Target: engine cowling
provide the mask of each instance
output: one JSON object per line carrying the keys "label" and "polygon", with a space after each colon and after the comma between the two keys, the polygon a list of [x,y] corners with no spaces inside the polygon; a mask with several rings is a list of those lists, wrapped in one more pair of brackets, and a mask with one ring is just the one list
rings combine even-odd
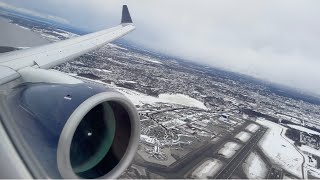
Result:
{"label": "engine cowling", "polygon": [[140,133],[140,124],[139,117],[134,105],[123,95],[113,90],[103,86],[84,83],[76,84],[31,83],[25,83],[15,88],[8,96],[8,105],[17,129],[22,138],[19,146],[22,146],[23,150],[29,152],[25,158],[28,166],[41,166],[37,170],[41,169],[43,175],[52,178],[116,178],[129,166],[137,150]]}

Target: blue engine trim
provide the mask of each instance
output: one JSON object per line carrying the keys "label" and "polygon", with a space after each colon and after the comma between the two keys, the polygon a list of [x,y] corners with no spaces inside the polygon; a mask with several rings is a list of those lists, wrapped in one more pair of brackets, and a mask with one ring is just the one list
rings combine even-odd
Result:
{"label": "blue engine trim", "polygon": [[17,87],[8,96],[7,100],[11,114],[19,131],[24,138],[28,145],[28,146],[36,156],[41,165],[45,170],[49,177],[62,178],[58,172],[56,158],[59,136],[66,122],[70,116],[79,105],[87,99],[97,94],[113,90],[102,86],[84,83],[80,84],[61,84],[39,83],[34,84],[28,83],[30,84],[24,84]]}

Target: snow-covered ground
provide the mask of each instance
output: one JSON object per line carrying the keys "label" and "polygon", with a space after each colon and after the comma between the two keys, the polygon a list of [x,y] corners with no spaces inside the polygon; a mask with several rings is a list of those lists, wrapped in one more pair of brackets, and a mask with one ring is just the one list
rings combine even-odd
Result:
{"label": "snow-covered ground", "polygon": [[253,133],[257,131],[260,127],[258,125],[254,124],[249,124],[245,129]]}
{"label": "snow-covered ground", "polygon": [[30,30],[30,28],[25,27],[21,25],[14,23],[16,25],[23,29]]}
{"label": "snow-covered ground", "polygon": [[16,48],[23,49],[27,49],[31,47],[27,47],[21,46],[23,47],[18,47]]}
{"label": "snow-covered ground", "polygon": [[219,154],[225,157],[226,158],[230,158],[237,152],[231,149],[223,148],[219,150],[218,154]]}
{"label": "snow-covered ground", "polygon": [[[115,86],[116,87],[111,87],[116,89],[130,99],[134,105],[152,104],[160,102],[164,103],[175,104],[183,105],[184,106],[195,107],[207,110],[207,107],[201,102],[189,96],[182,94],[160,94],[158,98],[157,97],[149,96],[145,94],[132,90],[119,87]],[[107,83],[105,83],[101,81],[97,81],[97,82],[105,84]]]}
{"label": "snow-covered ground", "polygon": [[163,122],[161,123],[162,125],[169,129],[179,126],[184,125],[182,124],[186,124],[187,123],[178,119],[174,119],[169,121]]}
{"label": "snow-covered ground", "polygon": [[133,104],[138,105],[149,104],[153,104],[159,102],[168,103],[168,101],[163,101],[162,99],[151,96],[131,90],[123,88],[117,88],[118,91],[122,93],[128,98],[132,101]]}
{"label": "snow-covered ground", "polygon": [[[201,108],[207,110],[207,107],[201,102],[189,96],[181,94],[160,94],[159,97],[148,96],[148,95],[132,90],[120,87],[113,85],[111,85],[99,80],[93,80],[88,78],[77,76],[76,75],[77,78],[86,80],[97,83],[102,84],[108,87],[113,88],[124,95],[131,100],[134,105],[152,104],[161,102],[164,103],[176,104],[185,106]],[[71,75],[70,72],[69,75]]]}
{"label": "snow-covered ground", "polygon": [[172,103],[179,104],[191,107],[196,107],[207,110],[207,108],[204,104],[204,103],[193,98],[189,96],[182,94],[160,94],[159,97],[161,99],[167,100],[171,102]]}
{"label": "snow-covered ground", "polygon": [[193,171],[191,176],[192,178],[201,179],[206,179],[213,176],[222,168],[223,164],[220,160],[214,159],[209,159],[211,160],[207,160],[198,167]]}
{"label": "snow-covered ground", "polygon": [[241,145],[237,144],[239,143],[231,142],[229,142],[227,143],[223,146],[229,149],[237,150],[240,149]]}
{"label": "snow-covered ground", "polygon": [[252,152],[248,157],[244,163],[242,165],[243,170],[246,175],[248,179],[262,179],[266,178],[268,171],[267,165],[266,164],[261,157],[257,154]]}
{"label": "snow-covered ground", "polygon": [[142,60],[149,62],[158,64],[162,64],[162,63],[152,58],[143,56],[136,56],[138,57]]}
{"label": "snow-covered ground", "polygon": [[223,148],[220,149],[218,153],[219,154],[225,157],[226,158],[230,158],[235,154],[238,149],[240,149],[241,145],[238,144],[234,142],[230,142],[226,143],[223,147]]}
{"label": "snow-covered ground", "polygon": [[127,64],[125,63],[123,63],[113,59],[114,58],[107,58],[107,60],[117,64],[127,66]]}
{"label": "snow-covered ground", "polygon": [[53,42],[60,41],[62,40],[58,37],[56,36],[59,35],[65,37],[67,39],[78,37],[79,37],[79,35],[69,32],[59,29],[56,32],[56,30],[48,32],[49,31],[38,30],[34,31],[40,33],[43,38],[44,36],[44,38],[49,40]]}
{"label": "snow-covered ground", "polygon": [[59,29],[59,31],[54,31],[55,34],[58,34],[69,39],[70,38],[79,37],[79,35],[66,31]]}
{"label": "snow-covered ground", "polygon": [[128,49],[121,47],[112,43],[109,43],[108,46],[114,48],[125,50],[129,50]]}
{"label": "snow-covered ground", "polygon": [[45,37],[43,38],[50,40],[48,41],[56,42],[61,40],[57,37],[53,35],[44,33],[40,33],[42,37]]}
{"label": "snow-covered ground", "polygon": [[246,142],[250,139],[251,135],[250,133],[242,131],[243,132],[238,133],[235,137],[237,139],[243,142]]}
{"label": "snow-covered ground", "polygon": [[310,134],[319,135],[320,137],[320,133],[316,131],[312,130],[302,126],[296,125],[294,125],[288,124],[289,127],[296,129],[300,131],[305,132]]}
{"label": "snow-covered ground", "polygon": [[285,133],[286,129],[286,128],[275,123],[265,120],[259,119],[258,118],[256,122],[269,128],[266,133],[263,137],[259,142],[258,144],[261,149],[264,153],[269,158],[272,163],[277,165],[296,176],[300,178],[302,178],[302,170],[303,156],[295,149],[294,145],[282,137],[281,132]]}
{"label": "snow-covered ground", "polygon": [[125,83],[136,84],[137,82],[136,81],[124,80],[119,80],[120,82]]}
{"label": "snow-covered ground", "polygon": [[205,109],[207,110],[206,106],[201,102],[186,95],[180,94],[174,94],[170,95],[164,94],[160,94],[158,98],[156,97],[150,96],[134,91],[126,89],[121,89],[120,92],[124,94],[126,96],[136,105],[149,104],[153,104],[159,102],[166,103],[183,105],[184,106],[195,107]]}
{"label": "snow-covered ground", "polygon": [[103,69],[98,69],[96,68],[94,69],[101,72],[112,73],[112,71]]}

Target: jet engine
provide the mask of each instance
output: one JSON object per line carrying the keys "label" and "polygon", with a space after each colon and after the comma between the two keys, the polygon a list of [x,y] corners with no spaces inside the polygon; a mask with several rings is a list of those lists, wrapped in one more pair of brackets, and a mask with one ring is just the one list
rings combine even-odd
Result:
{"label": "jet engine", "polygon": [[13,140],[26,165],[36,178],[102,178],[106,179],[118,177],[130,164],[137,150],[140,132],[140,124],[139,117],[134,105],[122,94],[103,86],[85,83],[70,84],[50,83],[47,82],[31,83],[26,82],[16,87],[7,96],[7,111],[8,115],[6,123],[10,123],[12,128],[8,129],[9,133],[13,135]]}

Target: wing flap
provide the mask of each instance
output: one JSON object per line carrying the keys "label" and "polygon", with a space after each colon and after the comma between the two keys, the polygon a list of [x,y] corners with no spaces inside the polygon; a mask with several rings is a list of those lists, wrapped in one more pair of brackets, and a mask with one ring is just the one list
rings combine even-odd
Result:
{"label": "wing flap", "polygon": [[11,81],[16,79],[20,77],[20,74],[18,73],[14,70],[8,67],[2,66],[0,66],[0,85],[3,84],[4,84]]}

